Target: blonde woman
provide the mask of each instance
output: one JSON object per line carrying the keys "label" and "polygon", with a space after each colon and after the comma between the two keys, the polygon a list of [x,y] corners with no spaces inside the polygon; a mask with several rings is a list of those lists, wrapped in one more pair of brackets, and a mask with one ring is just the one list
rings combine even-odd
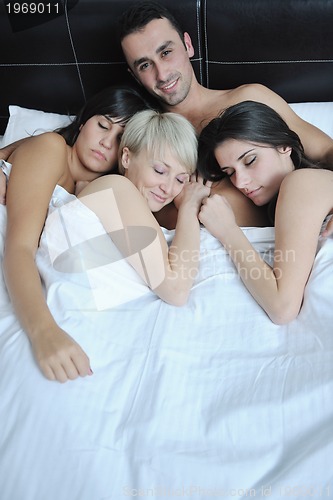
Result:
{"label": "blonde woman", "polygon": [[[142,278],[158,276],[158,279],[149,279],[147,283],[161,299],[176,305],[183,305],[188,297],[197,268],[200,237],[198,214],[202,199],[209,195],[211,185],[196,181],[191,174],[195,173],[197,158],[197,138],[192,125],[184,118],[179,115],[146,110],[135,114],[126,125],[119,148],[119,164],[125,175],[105,175],[92,181],[80,192],[78,204],[82,203],[95,212],[108,233],[119,227],[119,220],[125,229],[133,226],[148,228],[156,234],[156,242],[150,255],[137,266],[131,262]],[[18,183],[14,162],[7,193],[8,223],[4,267],[7,286],[17,315],[31,342],[35,357],[44,375],[51,380],[63,381],[92,373],[88,356],[76,342],[55,321],[46,304],[36,266],[32,264],[41,232],[31,231],[32,214],[22,219],[11,188],[12,177]],[[76,142],[75,159],[82,168],[91,162],[103,162],[103,153],[100,148],[100,133],[105,133],[104,129],[84,125]],[[159,210],[181,194],[178,223],[172,244],[169,249],[160,227],[152,213]],[[75,219],[75,211],[66,208],[66,192],[63,188],[64,199],[62,210],[62,217]],[[124,242],[118,242],[120,251],[125,257],[130,253]],[[79,140],[82,133],[86,140]],[[39,215],[40,228],[43,222]],[[26,240],[31,243],[21,243]]]}

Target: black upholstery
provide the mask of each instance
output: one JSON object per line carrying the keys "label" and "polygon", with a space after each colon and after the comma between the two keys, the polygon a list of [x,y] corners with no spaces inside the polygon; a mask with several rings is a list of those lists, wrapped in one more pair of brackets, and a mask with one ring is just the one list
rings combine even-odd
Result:
{"label": "black upholstery", "polygon": [[333,0],[245,0],[241,1],[219,0],[207,0],[206,4],[204,32],[205,36],[205,51],[204,56],[207,61],[207,85],[213,88],[223,82],[223,88],[233,88],[245,83],[252,83],[256,82],[264,84],[282,96],[289,102],[333,101]]}
{"label": "black upholstery", "polygon": [[[333,101],[333,0],[161,0],[180,20],[185,30],[190,33],[195,49],[193,64],[199,81],[211,88],[232,88],[246,82],[261,82],[276,91],[289,102],[318,101]],[[113,83],[134,83],[127,71],[118,41],[117,20],[122,11],[136,0],[59,0],[62,12],[56,15],[24,14],[7,16],[7,0],[0,3],[0,77],[1,85],[0,114],[0,133],[3,133],[8,117],[8,104],[15,104],[31,108],[62,113],[73,113],[83,104],[85,99],[101,89]]]}

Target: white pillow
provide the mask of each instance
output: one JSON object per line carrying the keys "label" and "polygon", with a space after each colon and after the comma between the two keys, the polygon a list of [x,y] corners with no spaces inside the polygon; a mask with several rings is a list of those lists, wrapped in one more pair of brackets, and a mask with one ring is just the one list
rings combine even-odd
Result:
{"label": "white pillow", "polygon": [[[38,110],[24,108],[14,105],[9,105],[9,111],[10,117],[0,146],[4,146],[24,137],[31,135],[36,135],[46,131],[52,131],[57,128],[65,126],[71,122],[72,116],[50,113]],[[305,103],[291,103],[290,105],[295,112],[303,119],[316,126],[333,138],[333,102],[309,102]]]}
{"label": "white pillow", "polygon": [[24,108],[14,105],[9,105],[9,119],[1,144],[3,147],[22,138],[33,135],[37,135],[47,131],[51,131],[69,124],[73,118],[72,116],[63,115],[54,113],[50,113],[38,110]]}
{"label": "white pillow", "polygon": [[291,107],[301,118],[317,127],[333,138],[333,102],[308,102],[304,103],[294,103],[290,104]]}

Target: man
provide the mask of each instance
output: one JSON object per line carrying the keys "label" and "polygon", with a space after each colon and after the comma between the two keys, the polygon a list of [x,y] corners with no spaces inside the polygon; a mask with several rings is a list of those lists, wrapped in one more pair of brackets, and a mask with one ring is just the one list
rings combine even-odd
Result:
{"label": "man", "polygon": [[[215,90],[204,88],[197,80],[190,59],[195,54],[190,36],[187,32],[182,31],[177,21],[165,7],[153,2],[147,1],[136,4],[124,12],[120,20],[120,38],[122,49],[130,71],[136,80],[161,103],[164,110],[180,113],[193,123],[198,133],[213,118],[226,108],[241,101],[250,100],[262,102],[276,110],[285,120],[291,129],[297,132],[304,146],[305,152],[311,159],[333,163],[333,140],[323,132],[300,118],[281,97],[263,85],[257,84],[247,84],[230,90]],[[238,224],[243,226],[254,225],[259,226],[267,223],[262,210],[258,209],[240,193],[225,179],[215,187],[215,192],[219,192],[227,197],[235,212]],[[167,215],[174,218],[168,226],[174,225],[175,213]],[[165,223],[165,219],[160,219],[160,223]]]}

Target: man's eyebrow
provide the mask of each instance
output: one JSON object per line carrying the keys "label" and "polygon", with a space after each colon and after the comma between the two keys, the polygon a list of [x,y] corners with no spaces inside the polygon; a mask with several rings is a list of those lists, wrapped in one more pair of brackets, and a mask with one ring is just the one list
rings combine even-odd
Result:
{"label": "man's eyebrow", "polygon": [[[158,53],[162,52],[172,45],[173,45],[174,41],[173,43],[171,40],[165,42],[156,49],[155,54],[160,54]],[[133,65],[136,67],[144,63],[149,60],[149,58],[148,56],[144,56],[134,61]]]}

